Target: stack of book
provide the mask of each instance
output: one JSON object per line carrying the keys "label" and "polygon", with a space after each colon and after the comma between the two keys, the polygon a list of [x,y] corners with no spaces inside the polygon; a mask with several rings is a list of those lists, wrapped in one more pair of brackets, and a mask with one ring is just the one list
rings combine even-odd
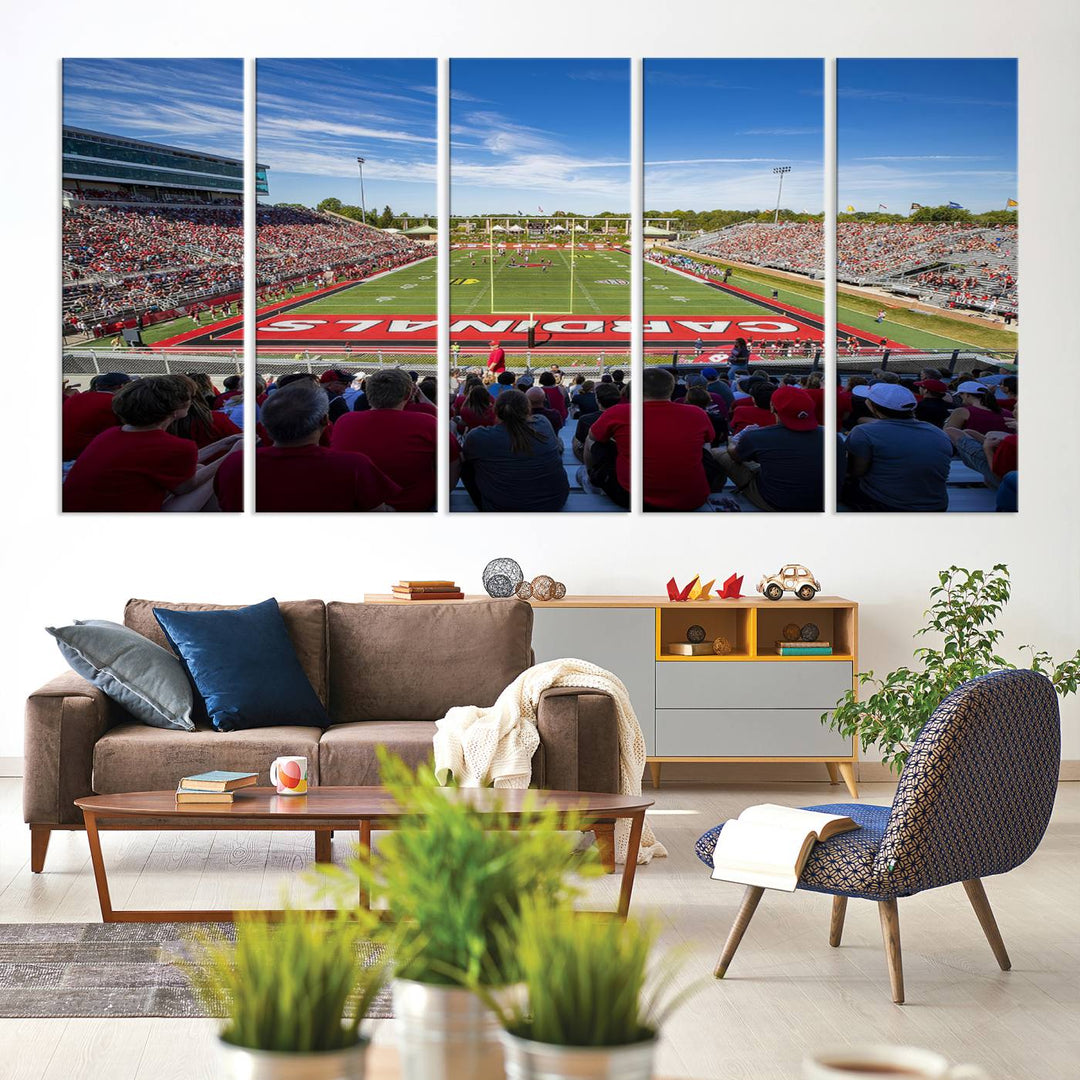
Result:
{"label": "stack of book", "polygon": [[449,580],[403,580],[392,586],[393,597],[400,600],[453,600],[464,599],[464,594],[454,582]]}
{"label": "stack of book", "polygon": [[258,777],[256,773],[234,772],[216,770],[181,778],[176,793],[176,804],[197,803],[230,803],[234,801],[234,794],[237,790],[257,784]]}
{"label": "stack of book", "polygon": [[791,641],[777,640],[776,645],[779,656],[813,656],[832,655],[833,651],[829,641]]}

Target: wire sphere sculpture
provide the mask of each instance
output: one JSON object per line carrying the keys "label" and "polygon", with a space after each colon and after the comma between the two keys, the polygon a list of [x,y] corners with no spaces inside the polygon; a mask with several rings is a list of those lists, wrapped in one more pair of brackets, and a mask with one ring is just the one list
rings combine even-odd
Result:
{"label": "wire sphere sculpture", "polygon": [[817,641],[820,636],[820,629],[818,625],[809,621],[801,627],[800,634],[801,641],[810,642]]}
{"label": "wire sphere sculpture", "polygon": [[686,632],[686,639],[689,643],[698,644],[703,643],[706,636],[706,632],[703,626],[695,624],[689,627]]}
{"label": "wire sphere sculpture", "polygon": [[544,575],[540,575],[532,579],[532,589],[533,597],[540,601],[548,601],[554,599],[555,587],[557,583],[550,576]]}
{"label": "wire sphere sculpture", "polygon": [[732,653],[732,644],[725,636],[717,636],[713,642],[713,653],[719,655],[726,655]]}
{"label": "wire sphere sculpture", "polygon": [[524,579],[523,571],[518,563],[513,558],[501,557],[492,560],[484,567],[482,578],[485,589],[489,595],[495,598],[504,598],[513,596],[517,587]]}

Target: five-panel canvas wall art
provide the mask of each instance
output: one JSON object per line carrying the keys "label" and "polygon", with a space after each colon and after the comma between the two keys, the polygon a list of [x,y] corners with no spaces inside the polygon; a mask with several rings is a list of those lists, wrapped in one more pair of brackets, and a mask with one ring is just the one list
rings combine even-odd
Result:
{"label": "five-panel canvas wall art", "polygon": [[[267,59],[254,62],[255,153],[245,154],[243,61],[222,59],[70,59],[63,63],[61,504],[65,512],[437,513],[620,513],[1011,512],[1018,504],[1018,218],[1016,61],[1008,59],[839,59],[829,81],[823,59],[520,59],[451,59],[442,131],[436,59]],[[448,221],[439,220],[440,161],[448,171]],[[439,277],[449,278],[449,315],[439,320]],[[254,238],[254,276],[245,278],[245,242]],[[643,171],[632,175],[638,137]]]}

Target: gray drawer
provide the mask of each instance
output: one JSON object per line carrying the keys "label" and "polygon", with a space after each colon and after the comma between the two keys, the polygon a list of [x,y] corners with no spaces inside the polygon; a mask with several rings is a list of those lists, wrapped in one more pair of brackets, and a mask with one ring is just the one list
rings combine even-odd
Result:
{"label": "gray drawer", "polygon": [[538,662],[566,657],[575,657],[589,661],[616,674],[625,684],[645,738],[648,754],[654,754],[655,652],[655,609],[588,608],[556,609],[537,606],[534,610],[533,647]]}
{"label": "gray drawer", "polygon": [[763,660],[746,662],[732,661],[657,661],[656,666],[656,708],[693,709],[745,709],[796,708],[822,711],[834,707],[846,690],[851,689],[853,664],[849,661]]}
{"label": "gray drawer", "polygon": [[821,709],[661,709],[656,712],[656,756],[693,757],[852,757],[852,741],[820,723]]}

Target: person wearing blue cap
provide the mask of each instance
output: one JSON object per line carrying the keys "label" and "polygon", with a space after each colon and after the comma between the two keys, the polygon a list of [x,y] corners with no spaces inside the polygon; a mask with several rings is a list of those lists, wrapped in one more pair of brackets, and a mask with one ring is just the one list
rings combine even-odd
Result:
{"label": "person wearing blue cap", "polygon": [[953,454],[952,442],[943,431],[931,424],[915,419],[916,397],[908,388],[894,383],[873,383],[866,391],[867,408],[873,420],[859,424],[851,432],[846,442],[847,476],[839,500],[849,509],[859,511],[946,511],[948,507],[947,479]]}

